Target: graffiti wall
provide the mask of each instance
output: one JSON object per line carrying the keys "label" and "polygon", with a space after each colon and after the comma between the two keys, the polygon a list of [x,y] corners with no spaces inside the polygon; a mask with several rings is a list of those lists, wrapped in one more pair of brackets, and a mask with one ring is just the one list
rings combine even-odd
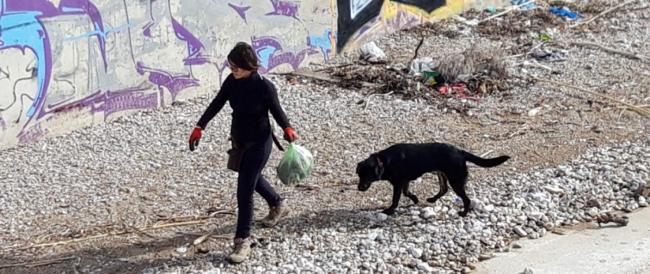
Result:
{"label": "graffiti wall", "polygon": [[296,0],[194,0],[190,1],[172,0],[0,0],[0,149],[58,134],[95,123],[100,123],[134,111],[163,107],[177,100],[215,91],[228,73],[226,55],[236,41],[247,41],[254,47],[261,61],[261,72],[293,70],[310,62],[325,62],[339,52],[357,47],[365,41],[390,32],[453,14],[484,2],[447,0],[340,0],[318,1]]}
{"label": "graffiti wall", "polygon": [[364,43],[393,32],[425,23],[431,22],[449,17],[470,9],[483,9],[489,7],[503,7],[511,1],[499,0],[337,0],[337,26],[336,45],[340,52],[345,50],[358,48]]}

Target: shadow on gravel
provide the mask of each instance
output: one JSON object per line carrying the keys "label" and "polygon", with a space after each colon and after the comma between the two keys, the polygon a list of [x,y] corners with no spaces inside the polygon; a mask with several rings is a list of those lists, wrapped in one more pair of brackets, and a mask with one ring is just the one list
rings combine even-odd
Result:
{"label": "shadow on gravel", "polygon": [[[177,264],[188,259],[183,258],[174,258],[172,255],[178,247],[194,240],[196,236],[190,234],[167,238],[159,238],[154,240],[131,243],[118,244],[108,247],[97,248],[87,247],[75,250],[61,252],[48,256],[41,256],[37,258],[11,258],[6,256],[0,257],[0,274],[11,273],[139,273],[145,269],[166,264]],[[29,260],[30,264],[9,267],[4,266],[18,264]],[[46,253],[46,249],[40,251]],[[196,257],[189,260],[199,259]]]}
{"label": "shadow on gravel", "polygon": [[[232,224],[219,225],[217,221],[208,227],[196,227],[174,234],[170,237],[154,235],[130,235],[126,238],[115,238],[102,243],[102,247],[90,247],[86,246],[74,249],[72,244],[64,250],[60,248],[38,250],[39,254],[48,254],[44,256],[28,256],[21,254],[0,256],[0,274],[19,273],[140,273],[146,269],[165,265],[170,266],[178,266],[202,264],[211,264],[217,267],[221,264],[228,265],[225,257],[230,250],[231,241],[229,237],[221,237],[207,241],[194,247],[190,246],[185,253],[179,253],[179,247],[187,246],[206,231],[213,231],[213,235],[231,235],[235,228]],[[283,235],[299,234],[310,231],[331,228],[346,227],[345,232],[351,232],[365,228],[370,228],[377,225],[371,220],[367,218],[370,209],[351,210],[347,209],[327,209],[320,211],[310,211],[296,215],[291,215],[275,228],[263,228],[257,225],[254,232],[261,240],[278,235],[281,230]],[[388,221],[384,226],[395,224]]]}

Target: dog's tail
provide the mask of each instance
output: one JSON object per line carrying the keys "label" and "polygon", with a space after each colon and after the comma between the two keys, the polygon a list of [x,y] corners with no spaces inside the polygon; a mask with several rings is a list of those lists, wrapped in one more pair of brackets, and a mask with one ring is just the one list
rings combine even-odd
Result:
{"label": "dog's tail", "polygon": [[479,166],[488,168],[491,167],[497,166],[505,162],[511,158],[508,156],[500,156],[495,158],[491,158],[485,159],[470,153],[466,151],[463,151],[463,155],[466,161],[472,162],[473,163]]}

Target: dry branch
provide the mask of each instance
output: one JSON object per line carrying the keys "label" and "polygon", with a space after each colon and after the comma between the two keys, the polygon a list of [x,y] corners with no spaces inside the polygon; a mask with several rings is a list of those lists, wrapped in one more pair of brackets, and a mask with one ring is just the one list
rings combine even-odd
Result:
{"label": "dry branch", "polygon": [[103,238],[128,234],[137,233],[141,234],[147,231],[162,229],[167,228],[185,226],[201,224],[204,224],[208,221],[204,220],[196,220],[194,221],[178,222],[162,224],[155,224],[151,226],[139,228],[140,229],[124,230],[119,230],[111,232],[74,239],[54,242],[44,243],[29,245],[16,245],[8,247],[4,247],[0,249],[0,250],[4,251],[11,250],[22,250],[34,248],[40,248],[71,244],[93,240]]}
{"label": "dry branch", "polygon": [[35,261],[19,263],[14,264],[0,265],[0,269],[16,267],[32,267],[43,266],[58,263],[65,261],[76,259],[77,257],[71,256],[73,257],[66,257],[62,258],[45,260],[39,261]]}
{"label": "dry branch", "polygon": [[616,10],[624,6],[638,1],[639,0],[629,0],[631,1],[624,2],[618,5],[606,10],[599,14],[589,19],[589,20],[574,24],[568,28],[574,28],[579,26],[588,24],[596,19]]}
{"label": "dry branch", "polygon": [[623,106],[635,112],[644,117],[650,117],[650,110],[645,109],[642,107],[637,106],[612,97],[607,95],[602,94],[580,87],[571,84],[558,81],[541,79],[536,77],[530,76],[530,78],[539,82],[543,82],[562,86],[570,88],[577,90],[605,99],[609,101]]}
{"label": "dry branch", "polygon": [[596,43],[590,42],[570,42],[570,44],[579,46],[594,47],[598,48],[607,52],[618,54],[627,57],[631,59],[637,60],[648,61],[647,57],[628,52],[622,51],[604,46]]}

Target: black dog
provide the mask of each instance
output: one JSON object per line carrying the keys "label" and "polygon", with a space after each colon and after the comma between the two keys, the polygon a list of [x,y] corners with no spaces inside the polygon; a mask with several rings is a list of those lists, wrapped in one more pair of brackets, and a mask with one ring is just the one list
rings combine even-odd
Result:
{"label": "black dog", "polygon": [[504,156],[488,159],[482,158],[448,144],[438,143],[425,143],[423,144],[397,144],[373,154],[368,158],[357,165],[356,171],[360,180],[358,186],[359,191],[366,191],[374,181],[387,180],[393,185],[393,195],[392,204],[382,212],[389,215],[393,214],[399,203],[402,193],[409,198],[417,205],[419,199],[409,191],[409,183],[426,173],[431,172],[437,172],[440,187],[439,191],[434,197],[428,198],[427,202],[434,203],[448,191],[447,180],[454,191],[463,200],[464,210],[458,214],[465,217],[470,209],[470,201],[465,192],[465,187],[468,175],[466,160],[482,167],[493,167],[501,164],[508,160],[510,156]]}

